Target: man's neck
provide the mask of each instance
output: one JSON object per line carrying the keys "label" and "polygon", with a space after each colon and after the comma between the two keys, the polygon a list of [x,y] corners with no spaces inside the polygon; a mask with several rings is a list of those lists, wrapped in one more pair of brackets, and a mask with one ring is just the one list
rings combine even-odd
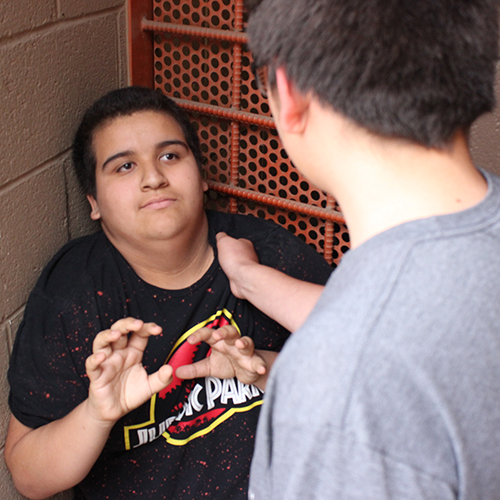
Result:
{"label": "man's neck", "polygon": [[208,222],[205,216],[201,225],[196,231],[184,232],[176,237],[164,240],[137,241],[128,242],[118,241],[103,228],[109,239],[140,277],[149,284],[168,290],[173,290],[187,288],[203,277],[210,267],[214,258],[214,252],[208,240]]}
{"label": "man's neck", "polygon": [[[466,136],[459,132],[444,149],[427,148],[405,141],[377,137],[333,114],[327,119],[322,108],[311,133],[309,139],[321,154],[307,170],[312,174],[311,179],[335,197],[339,203],[348,225],[352,249],[379,233],[408,221],[461,211],[476,205],[485,197],[487,190],[486,180],[475,167],[470,156]],[[325,123],[329,123],[330,127],[325,127]]]}
{"label": "man's neck", "polygon": [[462,135],[457,135],[447,149],[442,150],[425,148],[408,143],[401,145],[385,147],[370,163],[366,158],[361,169],[359,163],[352,166],[350,174],[354,175],[358,181],[349,184],[349,188],[339,194],[339,202],[345,214],[351,234],[352,247],[355,247],[379,233],[396,226],[409,221],[453,213],[468,209],[478,203],[486,196],[487,184],[481,173],[475,168],[469,154],[466,141]]}

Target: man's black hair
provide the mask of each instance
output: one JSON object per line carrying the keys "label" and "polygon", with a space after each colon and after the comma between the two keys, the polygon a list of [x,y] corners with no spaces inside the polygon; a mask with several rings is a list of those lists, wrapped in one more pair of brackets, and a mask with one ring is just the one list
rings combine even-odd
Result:
{"label": "man's black hair", "polygon": [[96,196],[96,160],[93,148],[93,137],[96,130],[105,123],[119,117],[142,111],[152,111],[164,113],[172,118],[178,123],[182,130],[189,148],[193,154],[200,171],[203,160],[198,136],[192,124],[183,110],[172,100],[160,92],[149,88],[132,86],[111,91],[96,101],[85,113],[75,135],[73,146],[73,163],[78,180],[85,194]]}
{"label": "man's black hair", "polygon": [[458,130],[466,130],[476,118],[494,107],[494,79],[498,45],[498,0],[247,0],[247,8],[251,9],[248,28],[251,50],[258,66],[268,65],[271,88],[275,82],[275,68],[283,66],[289,79],[304,93],[311,91],[322,102],[372,132],[383,136],[404,138],[429,147],[443,147]]}

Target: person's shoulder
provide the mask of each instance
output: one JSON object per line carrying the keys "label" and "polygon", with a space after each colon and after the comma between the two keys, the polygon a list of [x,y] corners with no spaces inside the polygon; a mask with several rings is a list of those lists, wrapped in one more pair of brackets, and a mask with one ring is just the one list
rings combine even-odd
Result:
{"label": "person's shoulder", "polygon": [[224,232],[230,236],[236,238],[245,238],[252,241],[265,239],[269,235],[275,232],[287,234],[291,234],[276,223],[272,221],[261,219],[252,215],[234,214],[208,210],[207,215],[210,227],[215,233]]}
{"label": "person's shoulder", "polygon": [[281,248],[285,250],[289,247],[293,247],[297,246],[301,249],[309,248],[307,244],[278,224],[272,221],[259,218],[252,215],[234,214],[211,211],[207,211],[207,215],[212,236],[220,232],[223,232],[234,238],[238,239],[243,238],[251,241],[259,257],[262,251],[266,248],[275,249]]}
{"label": "person's shoulder", "polygon": [[84,284],[89,274],[92,274],[93,269],[105,260],[110,251],[108,242],[102,230],[92,234],[74,239],[65,244],[52,258],[43,270],[34,290],[39,293],[52,296],[64,298],[70,296],[73,290],[81,288]]}
{"label": "person's shoulder", "polygon": [[212,212],[207,213],[212,235],[222,231],[234,238],[244,238],[251,241],[259,258],[260,263],[284,272],[293,277],[303,280],[321,284],[325,284],[333,269],[326,262],[323,257],[306,243],[286,229],[274,222],[247,215]]}

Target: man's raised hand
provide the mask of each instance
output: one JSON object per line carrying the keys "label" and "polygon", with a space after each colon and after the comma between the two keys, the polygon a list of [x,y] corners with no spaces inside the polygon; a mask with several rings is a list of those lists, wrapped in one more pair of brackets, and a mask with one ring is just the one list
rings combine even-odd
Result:
{"label": "man's raised hand", "polygon": [[[263,389],[267,378],[268,364],[267,351],[256,351],[252,339],[248,337],[241,337],[235,326],[227,325],[218,329],[202,328],[191,334],[187,341],[193,345],[203,341],[209,344],[212,349],[211,354],[206,358],[190,365],[181,366],[175,371],[178,378],[187,379],[211,376],[223,379],[236,377],[244,384],[254,384]],[[273,359],[276,353],[269,353]]]}
{"label": "man's raised hand", "polygon": [[147,401],[154,394],[166,387],[172,380],[172,368],[168,365],[164,365],[155,373],[148,375],[142,364],[143,354],[150,336],[161,334],[162,328],[154,323],[145,323],[140,320],[132,318],[124,318],[113,324],[110,329],[100,332],[95,338],[93,344],[93,354],[87,358],[86,363],[87,374],[90,380],[89,397],[89,406],[95,419],[105,422],[116,421],[124,415]]}
{"label": "man's raised hand", "polygon": [[244,239],[237,239],[229,236],[225,233],[221,232],[216,235],[218,254],[218,258],[220,265],[230,282],[231,290],[236,297],[244,299],[248,299],[245,287],[247,282],[245,272],[250,272],[254,265],[259,265],[259,261],[251,241]]}

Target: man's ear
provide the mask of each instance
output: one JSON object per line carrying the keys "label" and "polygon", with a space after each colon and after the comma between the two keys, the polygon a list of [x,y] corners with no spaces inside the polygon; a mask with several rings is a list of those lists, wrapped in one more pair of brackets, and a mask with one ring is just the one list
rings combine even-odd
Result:
{"label": "man's ear", "polygon": [[87,200],[89,201],[91,208],[91,212],[90,216],[92,220],[96,220],[96,221],[100,219],[100,213],[97,202],[93,195],[89,194],[88,196],[87,194]]}
{"label": "man's ear", "polygon": [[310,95],[299,92],[293,82],[288,79],[284,67],[279,67],[276,71],[276,89],[279,99],[278,103],[280,127],[283,131],[290,133],[302,133],[306,126],[310,101]]}

